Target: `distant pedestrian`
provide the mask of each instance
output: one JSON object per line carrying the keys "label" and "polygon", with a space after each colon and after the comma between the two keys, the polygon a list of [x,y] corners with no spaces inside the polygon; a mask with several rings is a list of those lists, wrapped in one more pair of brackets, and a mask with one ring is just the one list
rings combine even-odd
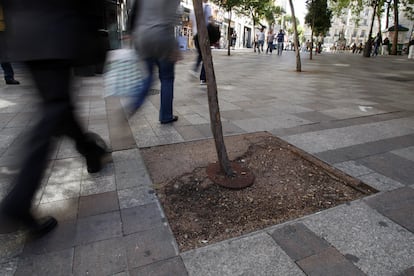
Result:
{"label": "distant pedestrian", "polygon": [[[139,0],[139,4],[134,6],[135,16],[132,23],[134,43],[141,58],[145,61],[148,71],[148,76],[143,85],[140,95],[146,95],[151,87],[153,79],[154,66],[158,66],[159,77],[161,84],[159,118],[161,124],[171,123],[177,121],[178,116],[173,115],[173,97],[175,73],[175,63],[180,58],[180,54],[174,31],[174,27],[178,22],[178,16],[177,12],[180,0]],[[141,105],[142,97],[138,97],[138,102],[132,106],[135,110]]]}
{"label": "distant pedestrian", "polygon": [[357,47],[356,43],[353,43],[351,48],[352,50],[352,52],[354,55],[357,49]]}
{"label": "distant pedestrian", "polygon": [[231,36],[231,45],[234,50],[235,48],[237,39],[237,35],[236,31],[233,31],[232,35]]}
{"label": "distant pedestrian", "polygon": [[267,44],[266,55],[270,50],[270,54],[272,54],[273,48],[274,46],[273,42],[275,38],[275,36],[272,29],[270,29],[267,36]]}
{"label": "distant pedestrian", "polygon": [[390,42],[388,38],[389,37],[386,37],[383,42],[382,45],[382,55],[389,55],[389,50]]}
{"label": "distant pedestrian", "polygon": [[408,48],[408,59],[414,59],[414,37],[412,37],[409,43]]}
{"label": "distant pedestrian", "polygon": [[14,79],[14,71],[10,62],[1,62],[1,66],[4,72],[4,76],[5,82],[7,85],[16,85],[20,84],[20,82]]}
{"label": "distant pedestrian", "polygon": [[[193,10],[190,14],[190,16],[192,27],[193,37],[196,48],[198,52],[198,55],[195,63],[192,70],[190,71],[190,75],[197,76],[200,65],[201,63],[201,71],[199,75],[200,82],[201,86],[206,84],[206,76],[204,64],[202,64],[202,55],[199,43],[199,39],[197,29],[197,24],[194,12]],[[211,7],[208,2],[208,0],[203,0],[203,10],[206,27],[208,24],[212,19],[212,11]]]}
{"label": "distant pedestrian", "polygon": [[102,18],[97,15],[105,10],[100,1],[40,1],[34,4],[32,0],[2,0],[3,12],[5,19],[6,30],[0,38],[0,45],[6,47],[0,51],[3,60],[18,61],[24,62],[31,73],[41,102],[40,119],[28,136],[28,143],[22,151],[21,167],[19,172],[13,181],[11,189],[1,203],[0,210],[0,228],[2,233],[17,230],[21,225],[25,226],[33,237],[39,237],[51,231],[57,224],[57,220],[51,216],[40,219],[35,218],[31,211],[32,203],[35,194],[42,182],[42,178],[48,164],[49,152],[52,146],[52,139],[57,136],[66,135],[75,141],[77,150],[85,157],[88,173],[94,173],[100,171],[107,156],[106,145],[98,135],[85,132],[75,116],[71,95],[72,67],[80,62],[85,65],[90,64],[95,64],[106,56],[104,50],[99,51],[100,42],[98,32]]}
{"label": "distant pedestrian", "polygon": [[257,34],[257,45],[258,53],[265,51],[263,49],[265,37],[264,28],[262,27]]}
{"label": "distant pedestrian", "polygon": [[372,54],[373,56],[377,56],[381,45],[382,41],[381,33],[379,32],[378,32],[374,40],[374,46],[373,44],[374,49]]}
{"label": "distant pedestrian", "polygon": [[361,54],[364,48],[363,44],[361,43],[360,43],[357,49],[359,55],[360,54]]}
{"label": "distant pedestrian", "polygon": [[276,38],[277,40],[277,53],[278,55],[282,55],[283,48],[284,44],[284,36],[285,34],[283,30],[281,28]]}

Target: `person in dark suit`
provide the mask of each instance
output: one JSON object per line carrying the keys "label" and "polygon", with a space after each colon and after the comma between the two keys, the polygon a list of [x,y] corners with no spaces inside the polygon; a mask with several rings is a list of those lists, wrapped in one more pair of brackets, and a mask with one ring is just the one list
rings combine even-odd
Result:
{"label": "person in dark suit", "polygon": [[1,62],[1,66],[4,72],[4,77],[6,84],[11,85],[16,85],[20,84],[20,82],[14,79],[14,71],[10,62]]}
{"label": "person in dark suit", "polygon": [[92,173],[100,171],[108,154],[106,146],[101,138],[95,134],[85,132],[75,116],[74,111],[74,106],[71,99],[71,84],[72,68],[76,65],[85,65],[99,62],[103,54],[98,51],[99,47],[98,31],[103,8],[100,4],[105,1],[93,0],[46,0],[42,1],[22,0],[1,0],[5,24],[4,32],[0,37],[0,60],[17,61],[24,62],[31,73],[39,96],[42,101],[41,105],[40,120],[33,128],[28,138],[28,143],[25,149],[20,170],[14,181],[11,190],[2,201],[0,207],[0,228],[4,226],[4,231],[13,231],[18,225],[22,225],[29,229],[29,233],[36,237],[43,235],[51,230],[57,225],[57,221],[52,216],[41,219],[35,218],[30,211],[33,197],[40,185],[47,163],[47,159],[52,137],[66,135],[75,141],[77,150],[85,157],[88,171]]}

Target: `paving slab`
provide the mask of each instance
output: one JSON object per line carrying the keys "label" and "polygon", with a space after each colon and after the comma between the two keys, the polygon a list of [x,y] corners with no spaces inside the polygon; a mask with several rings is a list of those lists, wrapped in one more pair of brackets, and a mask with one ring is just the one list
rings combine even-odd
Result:
{"label": "paving slab", "polygon": [[338,250],[341,254],[350,256],[355,260],[354,264],[361,270],[368,275],[391,275],[400,273],[409,267],[414,263],[414,234],[372,209],[362,201],[356,201],[349,204],[341,205],[306,218],[302,221],[307,227],[319,236],[327,241]]}
{"label": "paving slab", "polygon": [[411,168],[414,168],[414,161],[412,161],[391,153],[382,153],[384,154],[375,155],[363,158],[358,160],[358,162],[367,167],[371,169],[374,169],[382,174],[403,184],[408,185],[413,183],[414,179],[414,170]]}
{"label": "paving slab", "polygon": [[58,225],[50,234],[30,242],[25,245],[23,253],[24,256],[32,254],[45,254],[59,251],[69,249],[74,247],[76,243],[76,221],[65,221],[63,222],[58,222]]}
{"label": "paving slab", "polygon": [[119,206],[117,193],[115,191],[111,192],[96,194],[88,196],[83,196],[79,198],[79,204],[78,217],[80,218],[110,212],[119,210]]}
{"label": "paving slab", "polygon": [[363,182],[379,191],[388,191],[399,188],[404,187],[405,185],[401,183],[383,175],[378,173],[372,173],[364,175],[357,177]]}
{"label": "paving slab", "polygon": [[144,266],[129,271],[129,276],[151,275],[164,276],[176,275],[177,276],[184,276],[188,275],[187,271],[185,267],[181,258],[179,257],[173,257],[173,258],[157,262]]}
{"label": "paving slab", "polygon": [[68,275],[72,274],[72,266],[71,264],[73,260],[73,248],[69,249],[63,250],[62,251],[54,252],[46,254],[38,255],[27,256],[20,259],[18,265],[14,275],[16,276],[21,275],[23,276],[28,275]]}
{"label": "paving slab", "polygon": [[201,248],[181,253],[181,256],[188,271],[189,275],[202,275],[206,276],[211,275],[274,275],[274,273],[281,275],[304,275],[303,273],[281,248],[278,246],[271,236],[265,233],[260,233],[218,243]]}
{"label": "paving slab", "polygon": [[143,231],[126,236],[123,240],[123,244],[126,249],[128,261],[128,268],[132,270],[132,269],[174,257],[178,255],[178,249],[171,231],[166,226],[162,226],[152,229]]}
{"label": "paving slab", "polygon": [[121,238],[114,238],[83,245],[77,246],[74,251],[73,270],[74,275],[111,275],[127,270],[127,261],[126,252]]}
{"label": "paving slab", "polygon": [[295,261],[297,261],[305,258],[319,253],[327,249],[331,245],[311,231],[304,225],[301,223],[296,223],[298,224],[288,225],[282,228],[275,230],[271,235],[280,247]]}
{"label": "paving slab", "polygon": [[315,154],[320,158],[330,163],[336,163],[353,160],[360,159],[365,157],[390,151],[403,148],[408,146],[412,146],[414,142],[414,134],[410,134],[392,138],[382,139],[378,141],[371,142],[358,145],[343,147],[338,149],[321,152]]}
{"label": "paving slab", "polygon": [[153,202],[155,203],[151,203],[131,208],[122,209],[121,213],[122,221],[122,226],[124,235],[128,235],[134,233],[152,229],[155,228],[160,227],[167,223],[166,219],[162,212],[161,208],[157,202]]}
{"label": "paving slab", "polygon": [[380,213],[414,233],[414,189],[407,187],[402,188],[391,191],[382,193],[368,198],[365,202]]}
{"label": "paving slab", "polygon": [[332,129],[324,130],[308,133],[304,135],[294,135],[283,137],[285,139],[289,142],[311,153],[317,153],[340,148],[376,141],[383,139],[392,138],[405,135],[409,135],[414,133],[414,117],[405,118],[361,125],[351,126],[338,129]]}
{"label": "paving slab", "polygon": [[107,239],[118,237],[122,236],[122,224],[120,214],[117,210],[117,212],[113,212],[86,217],[78,219],[76,229],[76,244],[84,244]]}
{"label": "paving slab", "polygon": [[297,263],[306,274],[307,275],[315,276],[318,275],[322,276],[327,275],[350,275],[361,276],[366,275],[360,270],[351,262],[349,261],[335,249],[333,247],[329,247],[314,255],[308,257],[304,259],[298,261]]}

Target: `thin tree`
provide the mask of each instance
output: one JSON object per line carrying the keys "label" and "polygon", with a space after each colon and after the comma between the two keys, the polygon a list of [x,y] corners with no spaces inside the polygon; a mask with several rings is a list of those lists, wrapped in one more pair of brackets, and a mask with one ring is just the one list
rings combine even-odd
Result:
{"label": "thin tree", "polygon": [[305,17],[305,23],[311,27],[311,46],[310,59],[312,59],[313,41],[313,37],[315,33],[319,35],[325,35],[331,26],[332,11],[328,7],[327,0],[307,0],[306,3],[308,10],[308,12]]}
{"label": "thin tree", "polygon": [[374,22],[377,6],[377,0],[374,0],[373,5],[373,12],[370,29],[368,37],[368,39],[365,45],[363,57],[370,57],[371,55],[372,44],[373,42],[372,33]]}
{"label": "thin tree", "polygon": [[394,34],[392,46],[391,50],[391,54],[393,55],[397,55],[397,51],[398,35],[399,28],[398,7],[398,0],[395,0],[393,1],[394,5]]}
{"label": "thin tree", "polygon": [[213,134],[218,158],[221,169],[224,174],[229,177],[234,175],[224,141],[219,107],[218,102],[217,87],[213,64],[209,38],[208,39],[207,29],[205,24],[202,4],[202,0],[193,0],[194,9],[197,25],[199,40],[199,46],[201,51],[206,73],[208,96],[211,129]]}
{"label": "thin tree", "polygon": [[293,1],[291,0],[289,0],[289,3],[291,8],[292,18],[294,30],[294,45],[296,57],[296,70],[297,72],[301,72],[301,61],[300,57],[298,36],[297,25],[293,3]]}
{"label": "thin tree", "polygon": [[243,2],[243,0],[213,0],[214,3],[218,4],[218,5],[226,10],[229,16],[228,18],[227,35],[227,50],[229,57],[230,55],[231,41],[231,32],[230,34],[231,28],[231,20],[233,11],[235,7],[237,7],[242,6]]}

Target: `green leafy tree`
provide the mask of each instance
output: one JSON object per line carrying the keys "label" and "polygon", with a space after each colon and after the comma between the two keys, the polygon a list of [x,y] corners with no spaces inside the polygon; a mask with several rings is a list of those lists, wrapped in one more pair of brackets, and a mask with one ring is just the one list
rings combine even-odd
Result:
{"label": "green leafy tree", "polygon": [[[240,12],[241,12],[246,15],[251,17],[253,22],[253,26],[255,26],[259,23],[261,19],[265,19],[267,14],[271,8],[272,7],[274,7],[274,1],[272,0],[242,0],[242,3],[240,7]],[[253,37],[255,37],[255,28],[253,31]]]}
{"label": "green leafy tree", "polygon": [[385,28],[389,28],[389,19],[392,10],[393,12],[393,24],[395,31],[392,44],[391,54],[397,55],[398,29],[398,24],[399,20],[398,15],[401,10],[404,14],[409,20],[414,20],[414,0],[331,0],[330,5],[335,14],[335,15],[339,15],[346,9],[351,9],[352,13],[356,19],[356,23],[358,23],[359,15],[364,8],[368,6],[372,6],[377,5],[377,9],[376,13],[378,21],[380,27],[380,19],[383,13],[386,12],[386,18]]}
{"label": "green leafy tree", "polygon": [[312,59],[313,39],[314,34],[324,36],[328,31],[331,26],[332,10],[327,6],[327,0],[306,0],[306,4],[308,11],[305,17],[305,22],[311,29],[311,44],[310,59]]}
{"label": "green leafy tree", "polygon": [[228,20],[227,37],[227,45],[228,55],[230,55],[231,37],[230,28],[231,30],[231,22],[232,12],[236,9],[237,9],[243,5],[243,0],[213,0],[214,4],[215,3],[226,10],[228,12],[229,16]]}

